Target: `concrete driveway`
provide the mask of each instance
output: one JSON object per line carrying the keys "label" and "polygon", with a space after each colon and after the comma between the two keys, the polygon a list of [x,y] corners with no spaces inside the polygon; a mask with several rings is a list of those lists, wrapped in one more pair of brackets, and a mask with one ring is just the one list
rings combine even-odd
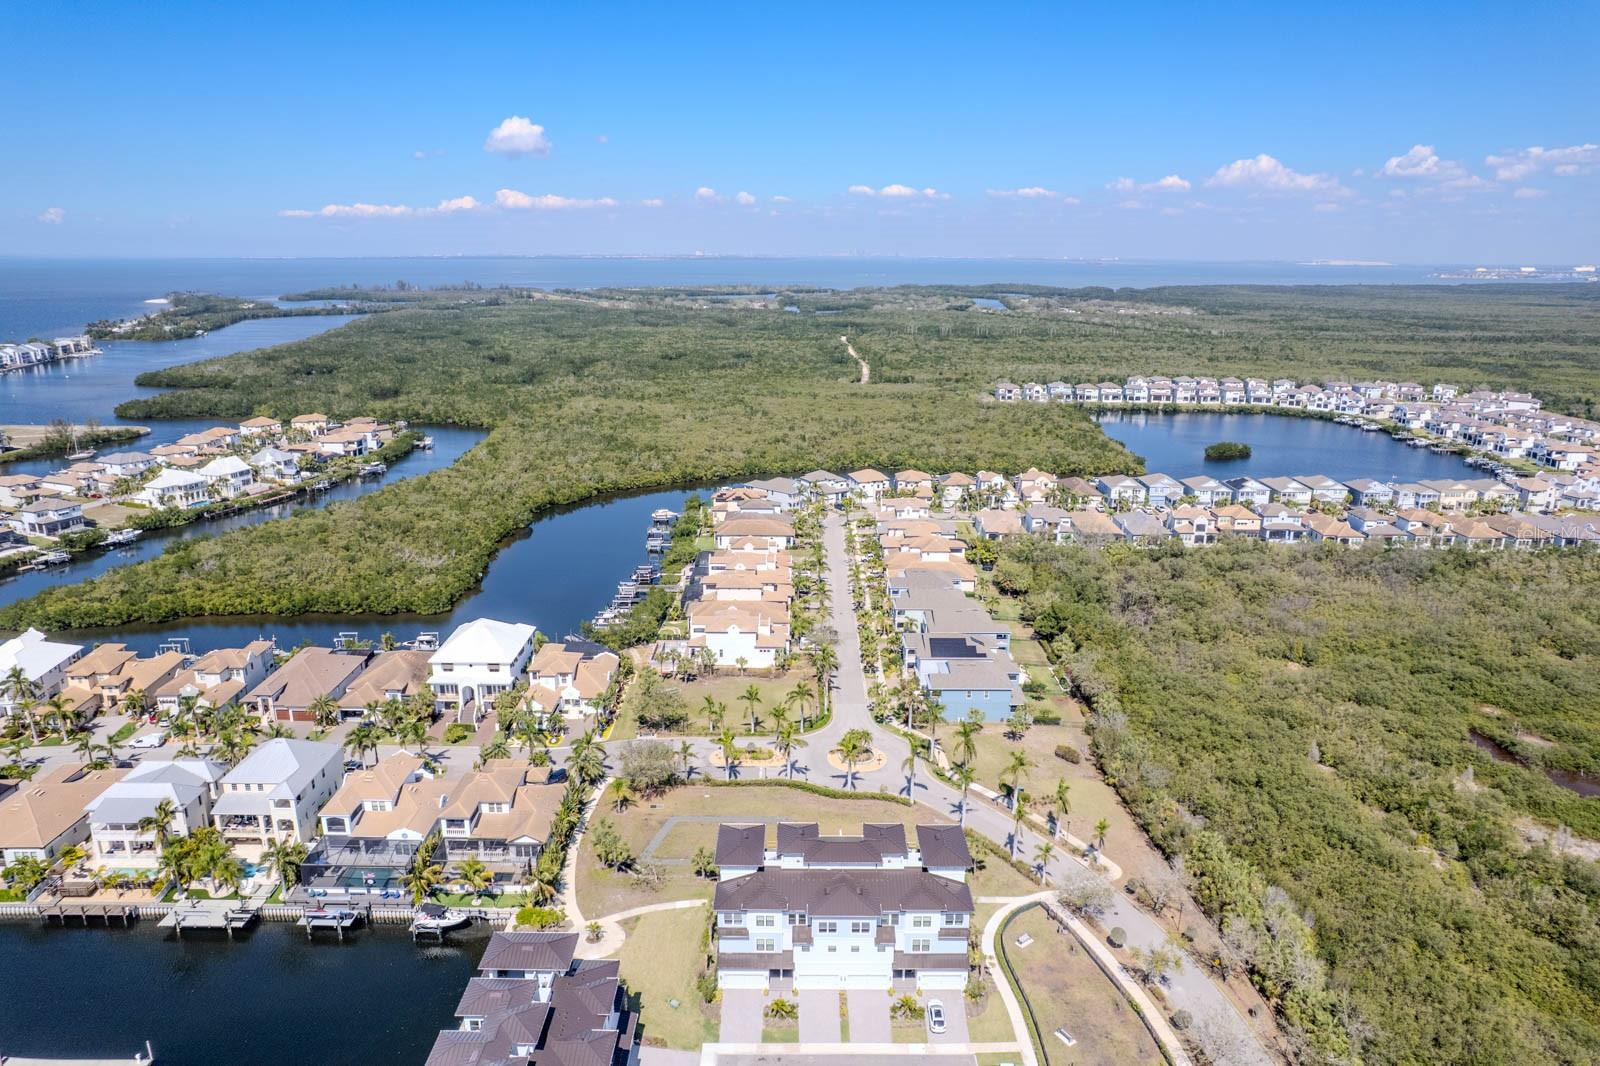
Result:
{"label": "concrete driveway", "polygon": [[765,1001],[763,991],[756,989],[724,989],[722,993],[721,1018],[719,1039],[721,1043],[756,1044],[761,1042]]}
{"label": "concrete driveway", "polygon": [[959,990],[946,993],[935,993],[928,996],[925,1002],[937,999],[942,1003],[946,1017],[946,1031],[942,1034],[929,1034],[928,1042],[934,1044],[965,1044],[969,1042],[968,1020],[965,1011],[964,997]]}
{"label": "concrete driveway", "polygon": [[836,1043],[841,1042],[841,1023],[837,990],[802,990],[797,993],[799,1013],[799,1040],[801,1044]]}
{"label": "concrete driveway", "polygon": [[883,990],[850,990],[847,995],[851,1043],[891,1043],[892,1039],[889,1010],[891,999]]}

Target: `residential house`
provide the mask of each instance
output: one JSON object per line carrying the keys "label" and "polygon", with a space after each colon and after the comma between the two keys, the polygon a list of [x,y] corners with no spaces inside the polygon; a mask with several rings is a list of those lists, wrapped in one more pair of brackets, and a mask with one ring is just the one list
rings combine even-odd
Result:
{"label": "residential house", "polygon": [[1022,515],[1022,527],[1030,534],[1044,537],[1058,543],[1065,543],[1070,540],[1072,529],[1072,513],[1061,508],[1044,504],[1031,505]]}
{"label": "residential house", "polygon": [[341,783],[343,752],[338,744],[275,737],[261,743],[222,777],[219,793],[212,809],[212,821],[223,837],[245,860],[258,861],[267,847],[275,841],[309,844],[316,836],[317,815]]}
{"label": "residential house", "polygon": [[1086,509],[1071,511],[1071,529],[1073,542],[1081,544],[1102,544],[1122,537],[1123,532],[1111,516],[1099,510]]}
{"label": "residential house", "polygon": [[620,981],[620,964],[614,960],[575,960],[578,935],[569,933],[529,932],[495,932],[485,950],[476,977],[471,978],[456,1008],[457,1026],[438,1035],[424,1066],[636,1066],[639,1060],[638,1018]]}
{"label": "residential house", "polygon": [[990,508],[979,511],[974,516],[973,521],[975,532],[984,539],[997,540],[1007,536],[1019,535],[1024,531],[1023,523],[1017,512],[1007,509]]}
{"label": "residential house", "polygon": [[974,490],[977,484],[976,479],[971,475],[959,472],[952,472],[936,478],[939,488],[939,492],[944,508],[949,509],[956,507],[967,492]]}
{"label": "residential house", "polygon": [[1171,536],[1177,539],[1186,546],[1193,546],[1209,544],[1215,541],[1217,534],[1215,516],[1209,508],[1193,505],[1179,505],[1166,512],[1166,525]]}
{"label": "residential house", "polygon": [[309,722],[314,720],[313,703],[324,695],[338,700],[352,681],[365,667],[371,653],[366,651],[346,651],[312,646],[301,649],[247,692],[242,702],[254,708],[267,720]]}
{"label": "residential house", "polygon": [[250,456],[248,462],[260,475],[271,480],[284,481],[295,481],[300,477],[299,456],[295,453],[269,446],[261,449]]}
{"label": "residential house", "polygon": [[1121,531],[1123,538],[1131,543],[1142,546],[1152,546],[1163,542],[1169,538],[1169,532],[1164,522],[1152,512],[1144,510],[1135,510],[1114,516],[1113,520]]}
{"label": "residential house", "polygon": [[747,516],[736,514],[725,519],[713,532],[715,547],[724,550],[744,550],[748,547],[780,549],[792,548],[795,538],[793,523],[787,519],[776,515],[761,516],[757,515]]}
{"label": "residential house", "polygon": [[995,398],[1002,402],[1019,402],[1022,398],[1022,389],[1011,382],[1002,382],[996,385],[994,392]]}
{"label": "residential house", "polygon": [[1186,492],[1183,484],[1167,475],[1159,473],[1153,473],[1140,476],[1136,480],[1145,487],[1145,500],[1149,506],[1159,508],[1173,507]]}
{"label": "residential house", "polygon": [[801,503],[804,492],[802,484],[794,479],[782,477],[750,481],[747,487],[759,490],[778,507],[785,510],[793,509]]}
{"label": "residential house", "polygon": [[148,694],[173,678],[186,662],[185,656],[175,651],[165,651],[147,659],[141,658],[121,643],[107,643],[96,647],[68,667],[66,684],[62,693],[81,714],[117,713],[131,692]]}
{"label": "residential house", "polygon": [[900,824],[865,824],[859,836],[822,836],[816,824],[780,823],[774,848],[765,846],[765,828],[726,824],[719,829],[716,857],[720,877],[713,900],[718,982],[720,987],[769,989],[774,981],[798,991],[860,989],[888,992],[899,985],[958,993],[966,984],[974,899],[964,879],[972,858],[958,826],[917,826],[914,846]]}
{"label": "residential house", "polygon": [[1253,510],[1241,504],[1225,504],[1214,509],[1217,534],[1223,535],[1259,537],[1261,532],[1261,517]]}
{"label": "residential house", "polygon": [[15,510],[12,520],[13,529],[26,536],[56,537],[86,528],[81,504],[59,500],[37,499],[24,504]]}
{"label": "residential house", "polygon": [[430,658],[431,671],[429,681],[440,709],[454,714],[458,721],[476,724],[493,704],[495,696],[512,688],[521,677],[532,657],[536,628],[531,625],[480,618],[459,626]]}
{"label": "residential house", "polygon": [[1313,500],[1326,503],[1343,504],[1349,499],[1350,492],[1344,484],[1322,475],[1303,475],[1295,479],[1311,490]]}
{"label": "residential house", "polygon": [[245,420],[239,424],[239,432],[241,437],[247,439],[275,439],[281,435],[283,428],[281,423],[276,419],[262,416]]}
{"label": "residential house", "polygon": [[847,475],[851,483],[853,493],[862,500],[869,503],[875,502],[879,497],[891,491],[892,481],[887,474],[872,468],[865,468],[851,473]]}
{"label": "residential house", "polygon": [[910,633],[902,636],[902,651],[908,668],[915,672],[922,690],[938,700],[953,720],[961,720],[978,713],[986,721],[1003,721],[1025,702],[1020,686],[1023,679],[1022,671],[1008,652],[996,646],[990,637],[947,632],[943,633]]}
{"label": "residential house", "polygon": [[782,606],[759,602],[713,601],[700,600],[690,603],[688,610],[690,648],[710,648],[717,666],[769,669],[790,652],[788,613]]}
{"label": "residential house", "polygon": [[320,436],[327,431],[331,423],[329,417],[320,413],[313,413],[294,416],[290,421],[291,430],[307,437],[315,438]]}
{"label": "residential house", "polygon": [[172,837],[183,837],[211,823],[211,807],[217,797],[226,768],[220,763],[198,758],[181,758],[169,761],[148,761],[139,763],[84,806],[89,820],[89,864],[121,870],[152,870],[160,864],[162,834],[155,827],[145,828],[146,820],[154,820],[163,801],[170,804],[173,812],[163,830]]}
{"label": "residential house", "polygon": [[569,719],[598,714],[604,709],[604,698],[621,661],[616,654],[598,644],[577,640],[566,642],[552,642],[544,645],[535,653],[528,670],[529,684],[528,701],[546,713],[558,713]]}
{"label": "residential house", "polygon": [[262,639],[251,642],[242,648],[222,648],[206,653],[166,682],[146,694],[153,697],[153,706],[166,715],[181,709],[187,699],[197,707],[218,708],[242,701],[241,696],[262,682],[274,667],[274,642]]}
{"label": "residential house", "polygon": [[1221,482],[1208,476],[1202,475],[1183,479],[1181,496],[1193,497],[1196,503],[1203,507],[1211,507],[1232,502],[1233,498],[1231,490]]}
{"label": "residential house", "polygon": [[895,492],[901,494],[914,493],[922,489],[932,490],[934,482],[933,476],[920,470],[912,469],[897,471],[893,477],[893,487]]}
{"label": "residential house", "polygon": [[1310,540],[1331,542],[1347,546],[1359,546],[1366,540],[1364,534],[1347,522],[1327,514],[1313,513],[1307,516],[1305,520]]}
{"label": "residential house", "polygon": [[1270,491],[1270,502],[1287,504],[1299,508],[1307,506],[1313,498],[1312,489],[1297,479],[1290,477],[1272,477],[1262,479],[1261,483]]}
{"label": "residential house", "polygon": [[1555,509],[1560,495],[1559,486],[1554,482],[1538,477],[1520,477],[1509,484],[1517,492],[1518,502],[1523,509],[1546,511]]}
{"label": "residential house", "polygon": [[222,456],[199,468],[194,472],[208,483],[208,494],[220,498],[231,499],[245,493],[254,480],[254,474],[249,464],[235,456]]}
{"label": "residential house", "polygon": [[205,504],[209,499],[210,481],[196,473],[175,469],[165,469],[135,494],[134,498],[157,509],[194,507]]}
{"label": "residential house", "polygon": [[338,699],[341,718],[355,718],[363,716],[369,707],[395,701],[409,701],[420,693],[432,694],[428,683],[431,671],[430,652],[421,650],[400,649],[373,653],[361,670],[348,684]]}
{"label": "residential house", "polygon": [[1022,387],[1023,398],[1029,402],[1046,403],[1049,399],[1048,391],[1045,385],[1035,382],[1027,382]]}
{"label": "residential house", "polygon": [[1145,502],[1147,490],[1145,485],[1137,479],[1121,475],[1107,475],[1095,479],[1096,487],[1110,505],[1138,506]]}
{"label": "residential house", "polygon": [[[51,641],[38,629],[30,628],[17,636],[0,643],[0,679],[9,678],[16,669],[32,684],[37,700],[42,702],[60,691],[65,685],[67,669],[83,655],[85,649],[82,645]],[[15,713],[15,697],[7,690],[0,692],[0,715],[8,716]]]}
{"label": "residential house", "polygon": [[156,455],[142,451],[115,452],[98,456],[95,461],[103,467],[106,474],[115,479],[137,476],[158,465],[160,461]]}
{"label": "residential house", "polygon": [[1389,484],[1371,479],[1361,478],[1344,483],[1353,504],[1363,507],[1387,507],[1393,504],[1395,497],[1394,487]]}
{"label": "residential house", "polygon": [[89,819],[85,809],[87,804],[123,777],[126,771],[119,768],[92,770],[73,764],[59,764],[0,798],[0,866],[8,866],[27,856],[52,864],[65,848],[84,843],[89,837]]}

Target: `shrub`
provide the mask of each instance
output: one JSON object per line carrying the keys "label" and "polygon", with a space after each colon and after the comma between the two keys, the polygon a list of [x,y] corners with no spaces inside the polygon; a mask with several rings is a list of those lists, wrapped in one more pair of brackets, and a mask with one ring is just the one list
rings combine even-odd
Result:
{"label": "shrub", "polygon": [[715,970],[708,970],[700,975],[696,981],[696,989],[703,1002],[710,1004],[715,1001],[718,993],[717,976]]}
{"label": "shrub", "polygon": [[452,723],[444,730],[443,739],[446,744],[460,744],[475,734],[473,728],[463,723]]}
{"label": "shrub", "polygon": [[894,1019],[902,1021],[920,1020],[925,1017],[925,1010],[915,997],[908,995],[902,995],[891,1004],[891,1015]]}
{"label": "shrub", "polygon": [[556,908],[532,906],[519,908],[516,915],[516,924],[520,927],[536,930],[548,929],[559,925],[565,921],[564,912]]}
{"label": "shrub", "polygon": [[1062,716],[1054,710],[1042,707],[1031,712],[1034,724],[1039,725],[1054,726],[1062,724]]}
{"label": "shrub", "polygon": [[1220,461],[1237,460],[1250,458],[1252,451],[1250,445],[1240,442],[1217,442],[1206,447],[1204,453],[1206,459],[1212,461]]}
{"label": "shrub", "polygon": [[777,998],[767,1005],[765,1012],[767,1018],[777,1020],[794,1020],[798,1018],[798,1008],[794,1002],[783,998]]}
{"label": "shrub", "polygon": [[804,781],[795,781],[779,778],[772,778],[728,781],[721,778],[712,778],[696,782],[697,786],[725,787],[729,786],[753,787],[788,788],[830,798],[875,802],[884,801],[912,807],[913,801],[905,796],[837,789]]}
{"label": "shrub", "polygon": [[1109,945],[1120,950],[1126,943],[1126,935],[1125,930],[1121,927],[1113,927],[1108,933],[1106,938]]}
{"label": "shrub", "polygon": [[[1054,752],[1055,756],[1071,764],[1075,765],[1081,763],[1081,754],[1074,746],[1063,744],[1055,747]],[[1059,723],[1059,716],[1056,721]]]}
{"label": "shrub", "polygon": [[1179,1009],[1172,1014],[1169,1018],[1170,1023],[1176,1031],[1181,1032],[1188,1030],[1192,1024],[1192,1015],[1187,1010]]}

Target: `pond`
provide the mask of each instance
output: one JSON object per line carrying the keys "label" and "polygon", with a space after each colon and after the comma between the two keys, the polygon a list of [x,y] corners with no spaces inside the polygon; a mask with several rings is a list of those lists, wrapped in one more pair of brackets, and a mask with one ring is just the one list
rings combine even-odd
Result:
{"label": "pond", "polygon": [[439,1029],[454,1026],[453,1008],[481,956],[487,932],[442,944],[414,945],[403,926],[362,928],[343,942],[311,941],[292,923],[264,923],[231,941],[222,934],[188,933],[180,940],[147,919],[126,928],[47,928],[36,923],[0,922],[0,971],[7,975],[6,1006],[0,1013],[0,1052],[17,1056],[130,1058],[148,1039],[161,1066],[279,1066],[296,1063],[423,1063]]}
{"label": "pond", "polygon": [[[1383,432],[1365,432],[1324,419],[1255,413],[1186,412],[1167,414],[1110,411],[1096,418],[1101,429],[1144,460],[1146,471],[1181,478],[1205,475],[1220,479],[1237,476],[1272,477],[1319,474],[1341,481],[1363,478],[1411,482],[1428,479],[1459,479],[1484,477],[1455,455],[1443,455],[1403,444]],[[1250,459],[1211,462],[1204,457],[1205,446],[1222,441],[1244,442],[1252,448]]]}
{"label": "pond", "polygon": [[1585,797],[1600,797],[1600,780],[1581,774],[1553,768],[1532,765],[1489,737],[1474,730],[1469,733],[1473,743],[1497,762],[1512,764],[1541,773],[1554,784]]}

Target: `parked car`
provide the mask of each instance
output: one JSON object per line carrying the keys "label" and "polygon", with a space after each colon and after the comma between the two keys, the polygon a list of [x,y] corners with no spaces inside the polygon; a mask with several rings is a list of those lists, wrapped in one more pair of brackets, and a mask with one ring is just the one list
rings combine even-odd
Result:
{"label": "parked car", "polygon": [[136,738],[131,741],[130,747],[137,749],[154,749],[163,745],[166,738],[165,732],[158,730]]}
{"label": "parked car", "polygon": [[927,1027],[930,1034],[937,1035],[945,1033],[947,1026],[947,1020],[944,1006],[940,1000],[934,999],[928,1002],[926,1009],[926,1015]]}

